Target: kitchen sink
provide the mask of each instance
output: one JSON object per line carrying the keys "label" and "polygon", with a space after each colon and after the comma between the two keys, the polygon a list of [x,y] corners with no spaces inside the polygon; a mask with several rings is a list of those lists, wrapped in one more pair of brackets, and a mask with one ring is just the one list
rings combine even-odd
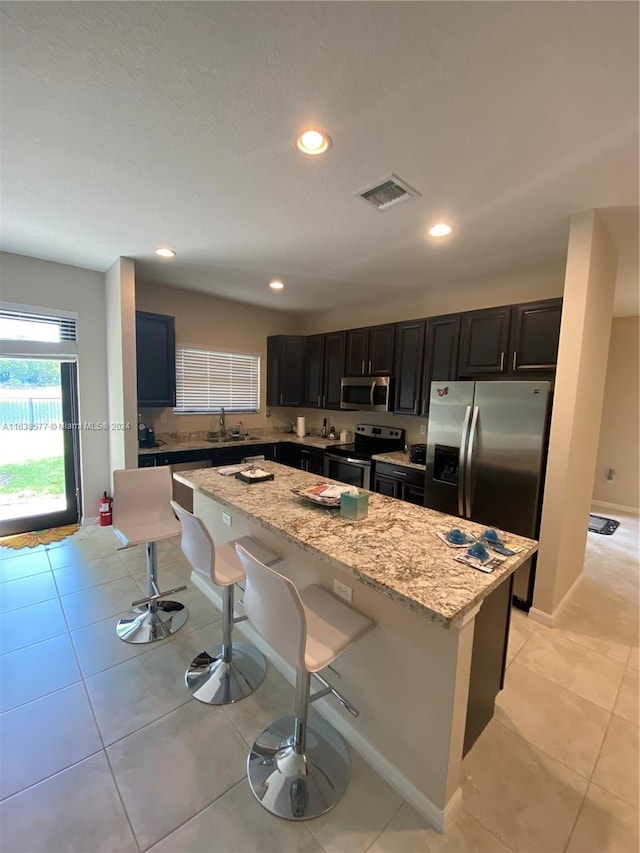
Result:
{"label": "kitchen sink", "polygon": [[255,437],[248,435],[234,436],[230,435],[222,436],[208,432],[206,440],[211,443],[220,443],[244,441],[253,441],[260,440]]}

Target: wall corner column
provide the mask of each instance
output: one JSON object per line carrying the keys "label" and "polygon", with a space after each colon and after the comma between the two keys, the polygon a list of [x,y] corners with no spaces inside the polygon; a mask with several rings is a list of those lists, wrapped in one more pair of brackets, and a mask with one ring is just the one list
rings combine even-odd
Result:
{"label": "wall corner column", "polygon": [[596,211],[590,210],[575,215],[571,221],[564,289],[563,308],[548,457],[533,608],[541,620],[553,625],[553,616],[581,575],[584,557],[600,428],[615,288],[617,257],[615,248]]}
{"label": "wall corner column", "polygon": [[131,259],[120,257],[105,273],[105,288],[107,339],[108,406],[110,427],[116,424],[129,424],[129,429],[111,427],[109,435],[110,472],[116,469],[137,467],[137,396],[135,302],[135,266]]}

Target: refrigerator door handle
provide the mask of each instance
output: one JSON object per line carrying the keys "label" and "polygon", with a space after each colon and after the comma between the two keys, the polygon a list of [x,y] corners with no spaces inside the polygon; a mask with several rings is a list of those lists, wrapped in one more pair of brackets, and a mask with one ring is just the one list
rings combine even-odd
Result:
{"label": "refrigerator door handle", "polygon": [[472,506],[471,495],[472,463],[477,424],[479,413],[479,407],[475,405],[472,419],[469,440],[467,456],[465,468],[466,482],[465,486],[466,502],[466,516],[471,519]]}
{"label": "refrigerator door handle", "polygon": [[464,419],[459,453],[458,472],[458,514],[464,517],[464,484],[466,457],[466,449],[471,411],[471,406],[467,406]]}

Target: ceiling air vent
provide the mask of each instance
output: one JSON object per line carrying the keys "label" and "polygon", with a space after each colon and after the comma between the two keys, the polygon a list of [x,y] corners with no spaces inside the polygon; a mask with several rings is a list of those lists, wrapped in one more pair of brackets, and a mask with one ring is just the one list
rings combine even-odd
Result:
{"label": "ceiling air vent", "polygon": [[387,178],[373,186],[361,190],[356,193],[358,196],[378,210],[384,210],[400,203],[420,196],[420,194],[397,176],[393,174]]}

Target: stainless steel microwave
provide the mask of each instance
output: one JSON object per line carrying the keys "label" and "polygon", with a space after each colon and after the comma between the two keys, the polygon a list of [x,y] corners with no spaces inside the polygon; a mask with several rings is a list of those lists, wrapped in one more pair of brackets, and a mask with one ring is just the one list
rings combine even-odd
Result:
{"label": "stainless steel microwave", "polygon": [[340,409],[386,412],[393,410],[393,379],[388,376],[365,377],[359,376],[357,377],[345,377],[341,379],[341,386]]}

